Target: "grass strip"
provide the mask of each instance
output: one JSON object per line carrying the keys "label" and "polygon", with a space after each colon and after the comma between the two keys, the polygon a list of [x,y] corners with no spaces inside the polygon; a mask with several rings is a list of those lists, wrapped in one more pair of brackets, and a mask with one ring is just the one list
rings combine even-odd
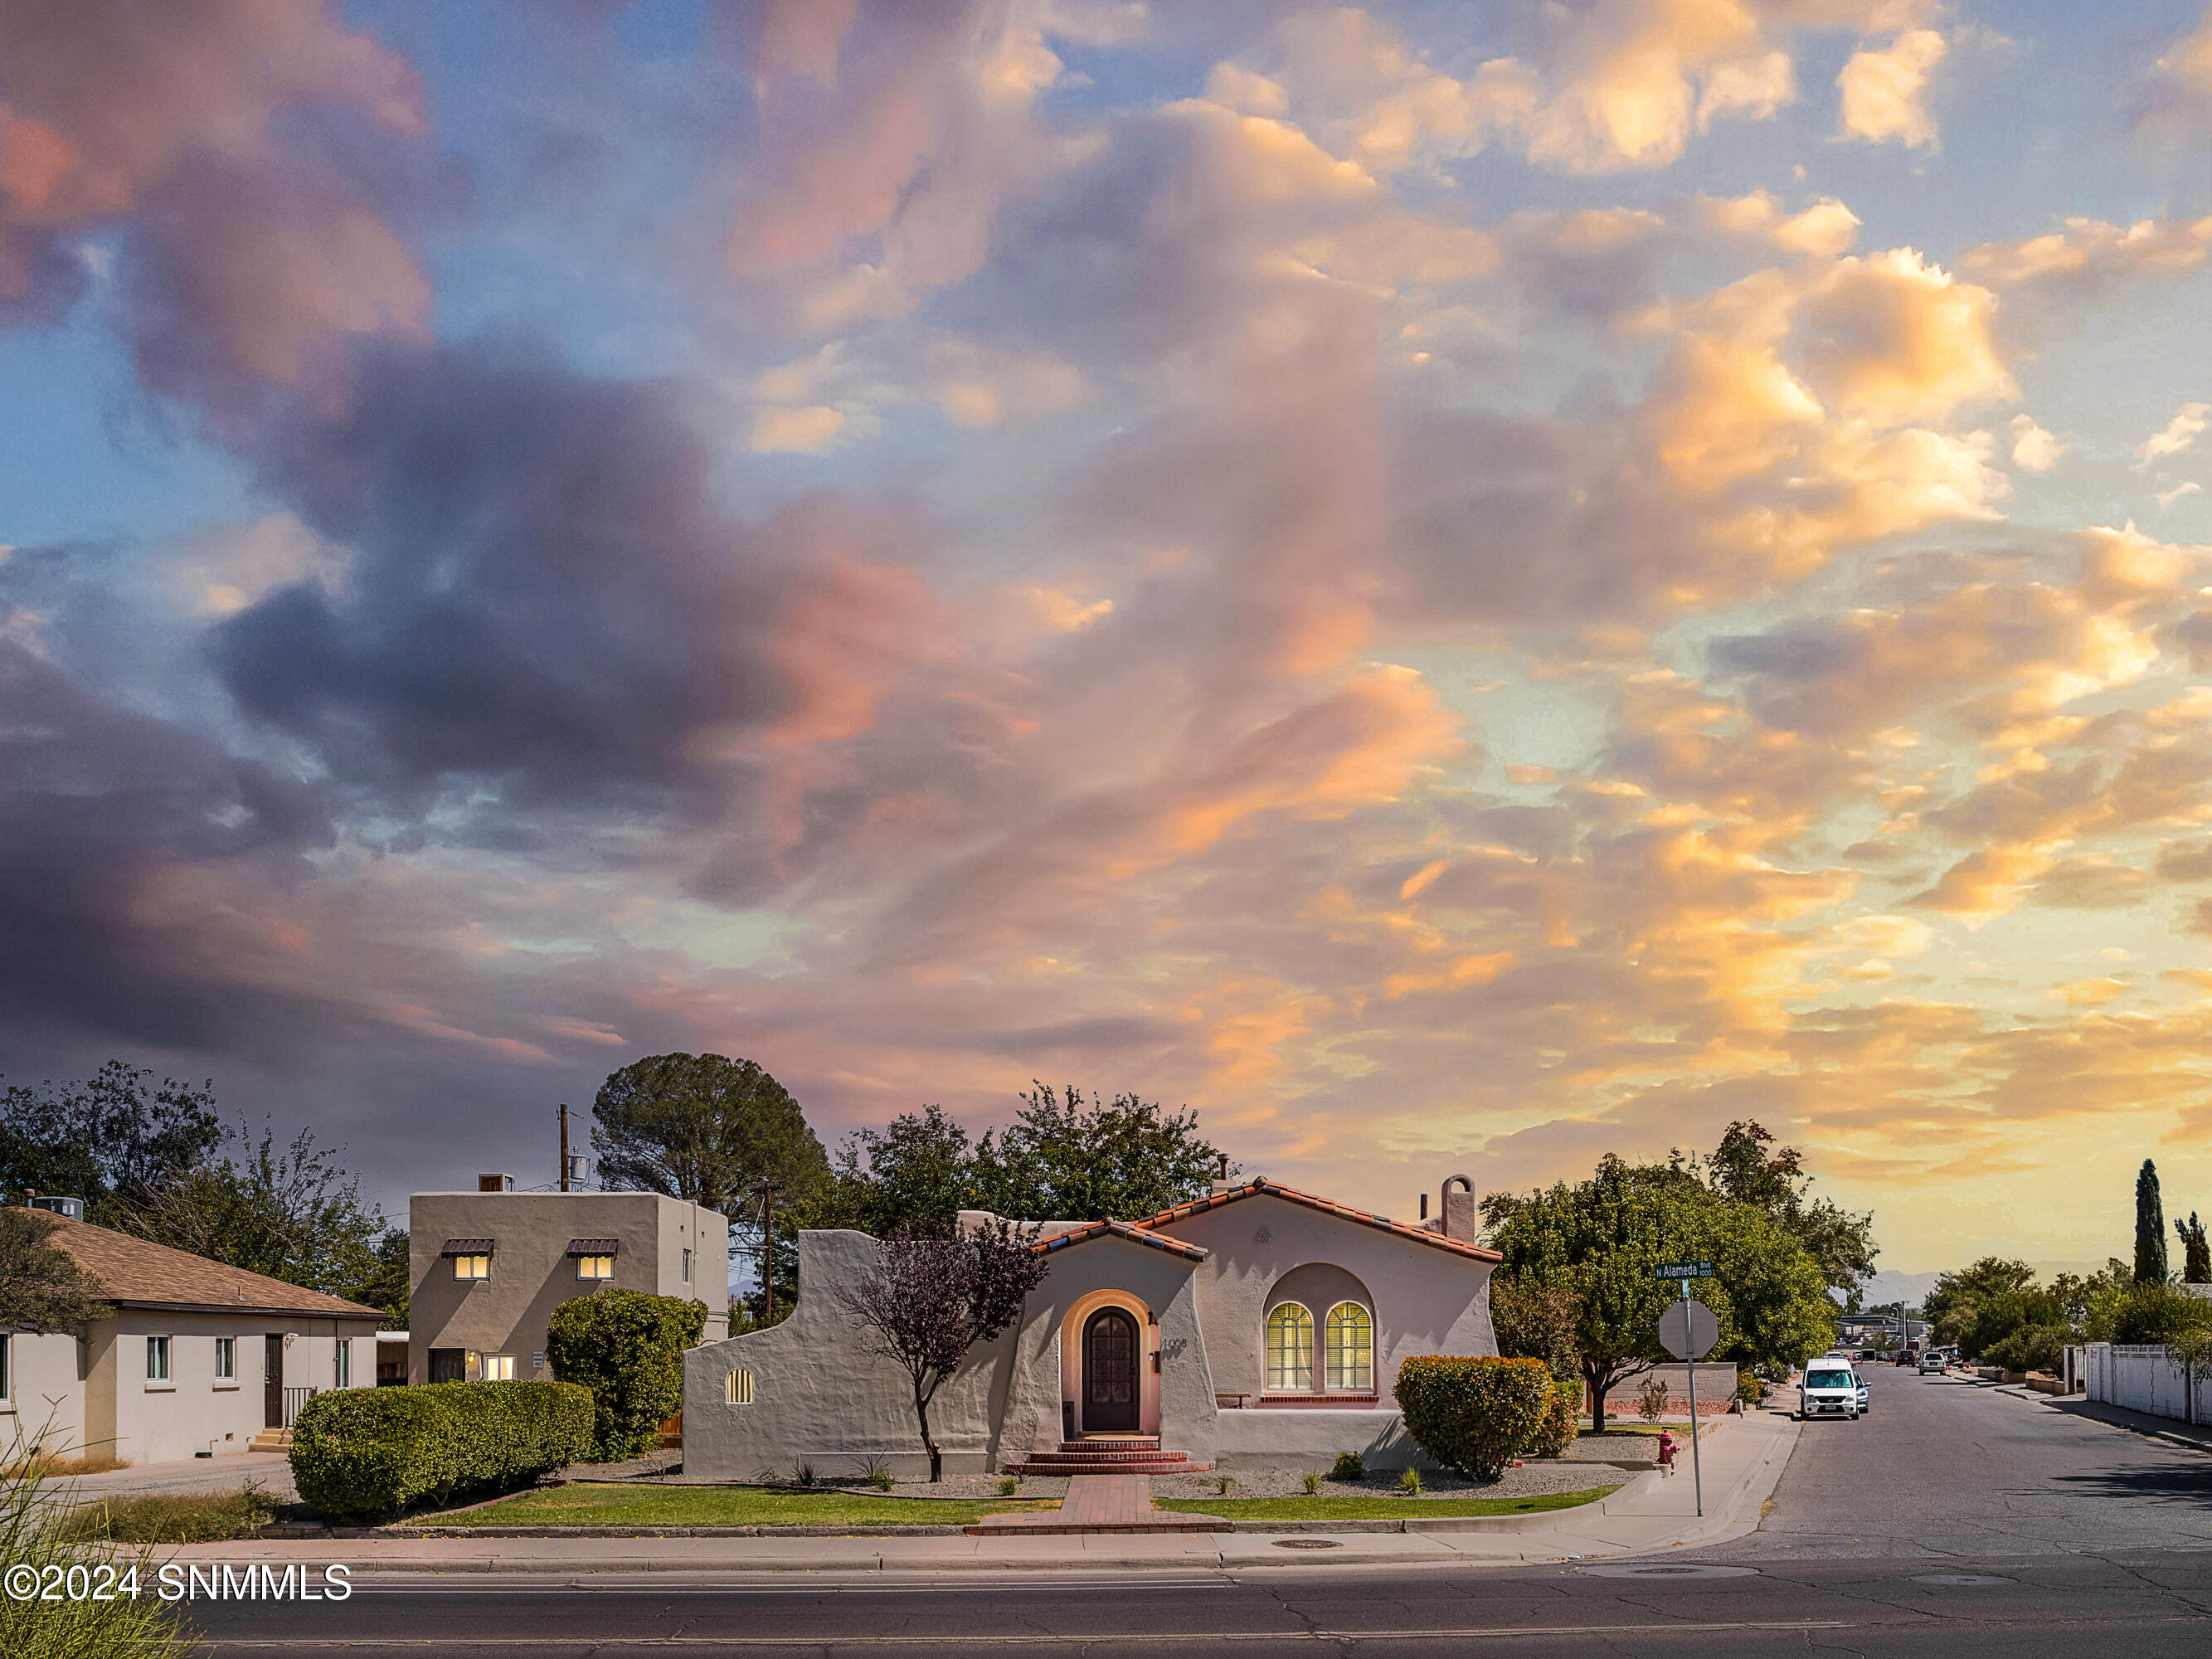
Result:
{"label": "grass strip", "polygon": [[1057,1508],[1057,1499],[911,1499],[839,1492],[811,1492],[760,1487],[675,1487],[583,1484],[524,1493],[498,1504],[461,1512],[415,1516],[408,1524],[447,1527],[573,1526],[712,1526],[970,1524],[988,1515]]}
{"label": "grass strip", "polygon": [[1575,1508],[1602,1498],[1618,1489],[1618,1485],[1607,1485],[1574,1492],[1513,1498],[1433,1499],[1322,1496],[1297,1496],[1272,1498],[1160,1499],[1155,1507],[1177,1512],[1215,1515],[1228,1520],[1351,1520],[1506,1516]]}
{"label": "grass strip", "polygon": [[59,1536],[71,1543],[179,1544],[222,1541],[252,1535],[275,1518],[276,1505],[261,1490],[249,1487],[209,1492],[139,1495],[100,1498],[73,1508],[59,1524]]}

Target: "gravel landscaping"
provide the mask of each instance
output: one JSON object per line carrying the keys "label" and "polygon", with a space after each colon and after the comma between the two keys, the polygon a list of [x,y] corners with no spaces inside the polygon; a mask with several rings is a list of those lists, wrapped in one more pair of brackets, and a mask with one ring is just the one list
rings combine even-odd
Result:
{"label": "gravel landscaping", "polygon": [[[1595,1485],[1616,1483],[1630,1477],[1616,1474],[1595,1474],[1588,1462],[1563,1460],[1529,1463],[1520,1468],[1507,1468],[1496,1482],[1477,1483],[1443,1472],[1423,1472],[1423,1492],[1419,1498],[1401,1498],[1395,1474],[1348,1483],[1322,1479],[1319,1495],[1332,1498],[1386,1498],[1411,1503],[1436,1499],[1507,1498],[1584,1490]],[[1304,1495],[1303,1469],[1237,1472],[1230,1477],[1236,1484],[1225,1496],[1233,1498],[1285,1498]],[[1218,1474],[1152,1476],[1153,1495],[1158,1498],[1192,1499],[1220,1497]]]}

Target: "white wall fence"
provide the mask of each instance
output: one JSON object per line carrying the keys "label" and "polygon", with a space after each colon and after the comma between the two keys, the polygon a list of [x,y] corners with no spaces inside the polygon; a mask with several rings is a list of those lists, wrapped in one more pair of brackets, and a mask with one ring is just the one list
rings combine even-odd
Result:
{"label": "white wall fence", "polygon": [[2183,1370],[2160,1346],[2089,1343],[2081,1350],[2088,1399],[2158,1416],[2203,1424],[2212,1423],[2212,1379],[2199,1379],[2193,1413]]}

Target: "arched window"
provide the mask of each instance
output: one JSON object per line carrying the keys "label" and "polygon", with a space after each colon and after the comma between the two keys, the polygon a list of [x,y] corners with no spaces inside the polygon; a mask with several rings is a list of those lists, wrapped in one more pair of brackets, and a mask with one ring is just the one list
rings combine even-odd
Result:
{"label": "arched window", "polygon": [[726,1401],[732,1405],[750,1405],[755,1402],[755,1380],[752,1373],[748,1369],[738,1368],[726,1374]]}
{"label": "arched window", "polygon": [[1365,1392],[1373,1387],[1373,1338],[1371,1317],[1366,1307],[1346,1301],[1337,1304],[1328,1315],[1325,1329],[1325,1376],[1328,1391]]}
{"label": "arched window", "polygon": [[1271,1390],[1311,1391],[1313,1385],[1313,1321],[1309,1310],[1295,1303],[1286,1303],[1279,1305],[1268,1315],[1267,1387]]}

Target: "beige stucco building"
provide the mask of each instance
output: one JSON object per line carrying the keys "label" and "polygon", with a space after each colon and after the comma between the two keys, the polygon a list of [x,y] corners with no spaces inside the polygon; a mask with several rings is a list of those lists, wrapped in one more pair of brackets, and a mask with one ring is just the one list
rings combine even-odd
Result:
{"label": "beige stucco building", "polygon": [[77,1220],[57,1216],[48,1243],[68,1253],[99,1282],[117,1316],[92,1327],[85,1337],[18,1333],[0,1336],[0,1433],[12,1452],[33,1444],[74,1455],[110,1454],[133,1465],[245,1451],[258,1436],[265,1445],[285,1429],[306,1400],[324,1390],[373,1385],[380,1311]]}
{"label": "beige stucco building", "polygon": [[[1416,1355],[1496,1353],[1487,1298],[1497,1253],[1474,1243],[1475,1200],[1455,1177],[1434,1221],[1398,1223],[1263,1180],[1217,1182],[1211,1196],[1142,1221],[1048,1222],[1037,1243],[1049,1270],[1012,1328],[975,1351],[936,1395],[931,1419],[949,1474],[1002,1469],[1049,1472],[1109,1466],[1122,1470],[1327,1467],[1338,1452],[1358,1451],[1373,1468],[1402,1468],[1418,1460],[1390,1396],[1399,1364]],[[877,1272],[877,1241],[857,1231],[801,1232],[799,1303],[787,1321],[685,1355],[685,1473],[725,1480],[788,1475],[795,1461],[842,1473],[881,1463],[902,1476],[927,1470],[905,1373],[876,1354],[838,1303],[837,1289]],[[991,1218],[964,1212],[970,1230]]]}
{"label": "beige stucco building", "polygon": [[416,1193],[410,1200],[410,1285],[408,1382],[550,1378],[545,1352],[551,1314],[561,1304],[607,1287],[700,1300],[708,1309],[703,1340],[720,1341],[728,1331],[728,1222],[720,1213],[655,1193],[517,1193],[504,1175],[480,1176],[476,1191]]}

